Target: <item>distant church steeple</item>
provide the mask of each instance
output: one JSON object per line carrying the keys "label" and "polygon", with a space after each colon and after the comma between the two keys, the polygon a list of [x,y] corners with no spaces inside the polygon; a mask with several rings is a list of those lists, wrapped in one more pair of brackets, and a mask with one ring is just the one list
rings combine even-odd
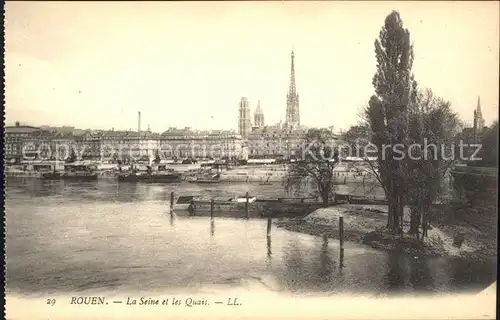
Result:
{"label": "distant church steeple", "polygon": [[291,63],[290,82],[289,91],[287,95],[287,99],[286,116],[285,124],[289,127],[295,128],[300,126],[299,98],[296,87],[295,79],[294,56],[294,51],[292,51],[291,56]]}
{"label": "distant church steeple", "polygon": [[476,125],[476,130],[478,133],[482,131],[485,125],[485,122],[482,114],[481,107],[480,97],[478,96],[476,111],[475,115]]}
{"label": "distant church steeple", "polygon": [[259,99],[254,115],[254,126],[259,128],[264,126],[264,115],[260,105],[260,101]]}

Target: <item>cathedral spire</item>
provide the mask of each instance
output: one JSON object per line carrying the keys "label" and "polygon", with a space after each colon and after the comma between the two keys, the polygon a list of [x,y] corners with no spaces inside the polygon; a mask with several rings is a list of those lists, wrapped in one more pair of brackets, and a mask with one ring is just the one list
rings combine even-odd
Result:
{"label": "cathedral spire", "polygon": [[294,57],[294,52],[292,49],[291,56],[291,65],[290,80],[290,84],[289,91],[287,95],[287,100],[286,117],[285,124],[290,127],[295,128],[300,127],[299,97],[296,88],[295,76]]}
{"label": "cathedral spire", "polygon": [[290,80],[290,84],[289,91],[290,95],[295,95],[296,93],[295,75],[294,62],[294,52],[292,49],[291,56],[291,67]]}
{"label": "cathedral spire", "polygon": [[474,117],[476,121],[476,122],[475,126],[478,133],[482,131],[485,125],[485,122],[482,114],[481,107],[480,97],[478,95],[477,106],[475,110]]}

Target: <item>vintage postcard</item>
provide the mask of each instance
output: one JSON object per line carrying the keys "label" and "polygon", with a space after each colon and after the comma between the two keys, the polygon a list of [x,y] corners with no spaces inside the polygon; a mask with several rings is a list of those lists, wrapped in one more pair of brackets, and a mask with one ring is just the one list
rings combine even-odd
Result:
{"label": "vintage postcard", "polygon": [[496,317],[499,60],[499,2],[328,2],[291,1],[271,2],[112,2],[8,1],[5,5],[4,173],[5,319],[441,319],[492,319]]}

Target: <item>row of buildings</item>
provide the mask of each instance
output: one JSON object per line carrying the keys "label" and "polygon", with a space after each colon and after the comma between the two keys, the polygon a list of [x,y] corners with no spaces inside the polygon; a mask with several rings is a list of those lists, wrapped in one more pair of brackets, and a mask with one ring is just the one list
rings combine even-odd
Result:
{"label": "row of buildings", "polygon": [[294,154],[299,147],[305,133],[303,130],[286,131],[278,126],[271,126],[263,127],[258,133],[254,132],[245,140],[236,132],[223,130],[201,131],[188,128],[181,129],[171,128],[160,134],[148,131],[143,131],[87,130],[81,133],[62,133],[55,130],[45,130],[35,127],[18,124],[5,128],[5,159],[10,162],[17,162],[23,159],[64,159],[75,156],[79,159],[95,159],[115,161],[120,160],[144,158],[179,159],[193,158],[200,159],[236,159],[287,158]]}
{"label": "row of buildings", "polygon": [[153,159],[157,157],[164,158],[237,158],[242,156],[242,140],[240,135],[232,131],[198,131],[187,128],[182,129],[172,128],[160,134],[147,131],[87,130],[81,133],[62,133],[56,130],[45,130],[35,127],[21,125],[17,122],[16,126],[5,127],[5,157],[7,161],[13,162],[22,159],[64,159],[74,156],[80,159],[95,159],[115,161],[120,160],[144,158]]}
{"label": "row of buildings", "polygon": [[9,162],[24,158],[34,159],[39,158],[65,158],[75,155],[77,158],[123,160],[130,157],[135,159],[143,157],[211,159],[232,158],[240,159],[257,158],[290,158],[300,146],[307,129],[300,124],[299,97],[295,82],[294,54],[292,50],[289,90],[287,94],[285,122],[273,125],[265,125],[264,115],[259,101],[252,121],[249,101],[247,97],[242,97],[239,104],[238,132],[223,130],[200,131],[189,128],[180,129],[171,128],[160,134],[141,130],[141,112],[138,113],[138,124],[137,131],[93,130],[80,130],[70,127],[57,128],[24,126],[19,124],[5,128],[5,157]]}

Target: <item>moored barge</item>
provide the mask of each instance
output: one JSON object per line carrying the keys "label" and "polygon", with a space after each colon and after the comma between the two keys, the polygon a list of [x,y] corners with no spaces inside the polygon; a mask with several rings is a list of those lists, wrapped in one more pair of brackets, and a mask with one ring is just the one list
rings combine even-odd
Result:
{"label": "moored barge", "polygon": [[98,175],[95,170],[95,166],[91,165],[83,164],[65,164],[63,172],[55,170],[51,172],[46,172],[41,174],[40,178],[46,180],[64,180],[87,181],[92,181],[98,179]]}
{"label": "moored barge", "polygon": [[315,198],[288,198],[266,199],[258,199],[253,196],[240,196],[232,198],[222,199],[209,199],[192,196],[180,196],[175,202],[173,206],[173,211],[177,214],[187,213],[191,216],[207,216],[222,217],[245,218],[282,217],[303,217],[313,212],[323,205]]}

